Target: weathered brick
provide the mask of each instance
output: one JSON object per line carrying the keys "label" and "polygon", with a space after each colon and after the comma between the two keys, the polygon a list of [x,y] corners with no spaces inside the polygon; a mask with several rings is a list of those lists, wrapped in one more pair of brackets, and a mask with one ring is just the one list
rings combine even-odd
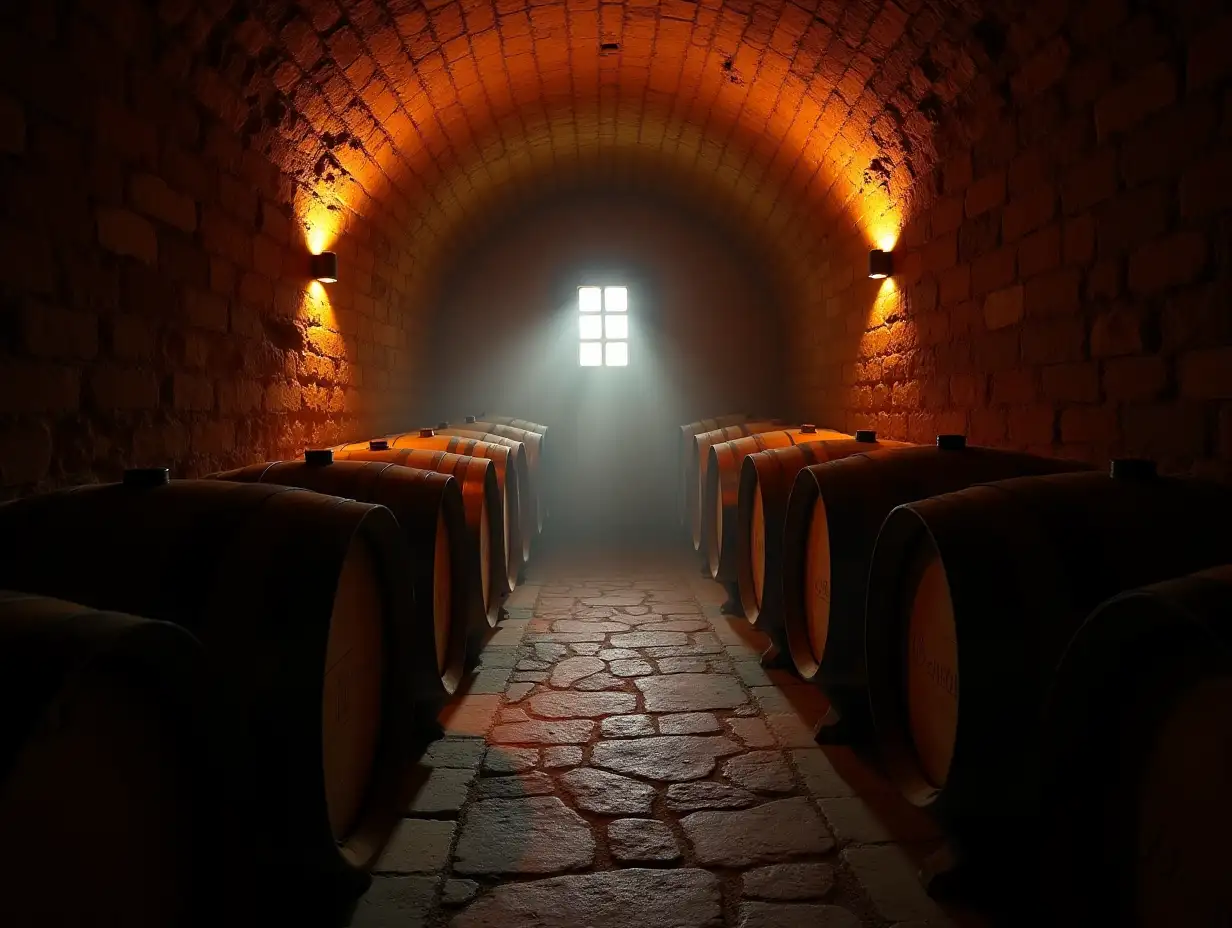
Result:
{"label": "weathered brick", "polygon": [[1055,223],[1023,238],[1019,246],[1017,261],[1020,275],[1024,278],[1029,278],[1057,267],[1061,263],[1062,231],[1060,225]]}
{"label": "weathered brick", "polygon": [[1000,249],[975,261],[972,266],[971,280],[972,294],[978,297],[997,289],[1003,288],[1013,283],[1016,275],[1016,248],[1009,247]]}
{"label": "weathered brick", "polygon": [[1094,259],[1096,243],[1096,226],[1092,214],[1084,214],[1065,220],[1063,231],[1063,258],[1066,265],[1082,265],[1088,263]]}
{"label": "weathered brick", "polygon": [[1221,347],[1188,352],[1179,359],[1178,376],[1181,395],[1186,398],[1199,399],[1223,399],[1232,398],[1232,347]]}
{"label": "weathered brick", "polygon": [[1207,156],[1195,164],[1184,174],[1181,184],[1181,214],[1186,218],[1201,218],[1212,214],[1225,212],[1232,208],[1232,194],[1228,180],[1232,167],[1232,147],[1225,147]]}
{"label": "weathered brick", "polygon": [[1168,380],[1167,362],[1159,356],[1114,358],[1103,363],[1103,384],[1106,397],[1111,402],[1129,402],[1153,400],[1159,398],[1166,388]]}
{"label": "weathered brick", "polygon": [[1093,320],[1091,332],[1091,352],[1094,357],[1107,357],[1138,354],[1143,351],[1146,337],[1147,319],[1144,313],[1139,309],[1127,307],[1115,307],[1110,310],[1100,314]]}
{"label": "weathered brick", "polygon": [[144,362],[152,359],[157,345],[157,339],[154,325],[147,317],[135,314],[126,313],[113,316],[108,319],[110,350],[119,360]]}
{"label": "weathered brick", "polygon": [[1136,293],[1151,294],[1192,282],[1205,267],[1208,255],[1207,240],[1201,232],[1191,230],[1178,232],[1140,247],[1131,255],[1128,272],[1129,288]]}
{"label": "weathered brick", "polygon": [[1026,405],[1035,401],[1037,394],[1036,376],[1032,370],[1019,368],[995,373],[992,377],[992,389],[991,394],[992,402],[1007,405]]}
{"label": "weathered brick", "polygon": [[1082,212],[1111,197],[1116,192],[1118,177],[1116,149],[1109,146],[1102,148],[1075,164],[1064,173],[1061,188],[1062,207],[1067,216]]}
{"label": "weathered brick", "polygon": [[1068,363],[1054,364],[1043,368],[1041,373],[1043,393],[1046,398],[1056,402],[1097,403],[1100,398],[1100,374],[1097,362],[1089,361],[1079,361]]}
{"label": "weathered brick", "polygon": [[89,360],[97,356],[98,350],[98,317],[95,313],[73,311],[28,301],[22,308],[20,315],[23,349],[33,357]]}
{"label": "weathered brick", "polygon": [[1022,327],[1021,346],[1023,360],[1030,364],[1049,364],[1061,362],[1082,360],[1085,356],[1086,328],[1085,320],[1079,316],[1060,316],[1051,318],[1031,320]]}
{"label": "weathered brick", "polygon": [[1120,423],[1116,408],[1097,406],[1077,406],[1062,410],[1060,417],[1060,438],[1063,443],[1106,445],[1116,442],[1120,432]]}
{"label": "weathered brick", "polygon": [[1178,88],[1176,75],[1171,65],[1165,62],[1157,62],[1132,77],[1126,82],[1107,93],[1096,102],[1095,115],[1098,139],[1102,143],[1111,136],[1133,128],[1147,116],[1164,108],[1175,101]]}
{"label": "weathered brick", "polygon": [[48,475],[52,459],[53,447],[51,431],[44,423],[35,421],[19,421],[0,426],[0,448],[4,449],[0,457],[0,486],[12,487],[24,484],[36,484]]}
{"label": "weathered brick", "polygon": [[1040,184],[1009,203],[1003,213],[1003,240],[1008,243],[1016,241],[1029,233],[1042,227],[1052,220],[1056,211],[1056,192],[1050,184]]}
{"label": "weathered brick", "polygon": [[1080,272],[1075,268],[1065,268],[1031,278],[1025,285],[1024,303],[1026,314],[1032,316],[1061,315],[1076,312],[1079,306],[1079,289],[1081,278]]}
{"label": "weathered brick", "polygon": [[984,317],[987,328],[991,330],[1001,329],[1020,322],[1024,314],[1024,287],[1020,284],[990,293],[986,297],[984,303]]}
{"label": "weathered brick", "polygon": [[77,410],[80,402],[81,372],[76,368],[54,363],[9,359],[0,365],[0,414],[45,414],[56,415]]}
{"label": "weathered brick", "polygon": [[173,190],[162,178],[147,173],[137,173],[129,179],[129,194],[132,205],[137,211],[166,223],[189,234],[195,230],[197,223],[197,213],[196,204],[191,197]]}
{"label": "weathered brick", "polygon": [[1027,406],[1010,408],[1008,412],[1008,430],[1010,441],[1020,445],[1051,445],[1054,441],[1057,415],[1053,407],[1042,405]]}
{"label": "weathered brick", "polygon": [[1203,406],[1191,403],[1126,404],[1121,414],[1125,445],[1136,454],[1150,457],[1191,459],[1203,456],[1206,452],[1206,416]]}
{"label": "weathered brick", "polygon": [[149,264],[156,264],[158,257],[158,244],[154,227],[145,219],[127,210],[106,207],[98,209],[97,222],[99,243],[108,250],[123,256],[130,256]]}
{"label": "weathered brick", "polygon": [[965,210],[967,218],[972,218],[1003,204],[1006,196],[1006,175],[1004,171],[998,171],[977,179],[967,188],[965,199]]}
{"label": "weathered brick", "polygon": [[160,387],[158,379],[153,371],[145,368],[132,368],[103,364],[94,367],[89,371],[88,383],[95,407],[100,410],[133,410],[158,408],[160,397]]}
{"label": "weathered brick", "polygon": [[1188,45],[1187,84],[1192,90],[1208,86],[1232,73],[1232,62],[1227,51],[1232,45],[1232,15],[1225,14],[1218,22],[1206,26],[1195,34]]}
{"label": "weathered brick", "polygon": [[293,412],[301,408],[301,389],[299,385],[293,382],[271,383],[265,390],[265,407],[268,412]]}

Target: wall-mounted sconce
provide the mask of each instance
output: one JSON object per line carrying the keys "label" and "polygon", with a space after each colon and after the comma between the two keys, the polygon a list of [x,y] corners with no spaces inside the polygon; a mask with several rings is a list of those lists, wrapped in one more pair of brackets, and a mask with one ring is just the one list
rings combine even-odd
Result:
{"label": "wall-mounted sconce", "polygon": [[338,255],[333,252],[322,252],[311,257],[311,273],[313,278],[322,283],[333,283],[338,281]]}
{"label": "wall-mounted sconce", "polygon": [[874,248],[869,254],[869,265],[868,278],[873,279],[883,279],[893,275],[893,253]]}

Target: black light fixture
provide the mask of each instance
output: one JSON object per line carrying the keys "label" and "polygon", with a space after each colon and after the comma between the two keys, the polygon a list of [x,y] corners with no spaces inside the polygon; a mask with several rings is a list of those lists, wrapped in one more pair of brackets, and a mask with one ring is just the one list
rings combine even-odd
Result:
{"label": "black light fixture", "polygon": [[893,275],[893,259],[892,252],[875,249],[869,252],[869,265],[868,278],[873,279],[883,279]]}
{"label": "black light fixture", "polygon": [[338,279],[338,255],[333,252],[323,252],[312,256],[311,261],[311,273],[313,278],[322,283],[335,283]]}

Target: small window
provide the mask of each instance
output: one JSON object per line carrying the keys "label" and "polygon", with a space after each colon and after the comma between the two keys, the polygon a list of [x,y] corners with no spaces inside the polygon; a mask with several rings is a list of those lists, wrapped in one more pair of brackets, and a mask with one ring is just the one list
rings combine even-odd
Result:
{"label": "small window", "polygon": [[628,366],[629,360],[628,346],[629,328],[627,287],[618,286],[580,286],[578,290],[579,328],[579,365],[584,366]]}

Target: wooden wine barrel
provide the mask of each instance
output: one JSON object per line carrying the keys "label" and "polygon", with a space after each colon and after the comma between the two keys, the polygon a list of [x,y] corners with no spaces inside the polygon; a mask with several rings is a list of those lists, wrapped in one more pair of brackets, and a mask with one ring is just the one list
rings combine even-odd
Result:
{"label": "wooden wine barrel", "polygon": [[968,448],[962,435],[937,438],[937,445],[867,452],[804,468],[796,475],[784,517],[782,575],[784,635],[792,661],[803,680],[815,680],[826,692],[831,705],[827,738],[861,740],[869,733],[867,685],[864,655],[864,610],[870,561],[881,524],[896,505],[1004,477],[1091,469],[1086,464],[985,448]]}
{"label": "wooden wine barrel", "polygon": [[[498,443],[485,442],[470,438],[438,434],[432,429],[422,429],[417,432],[393,434],[377,440],[386,442],[389,448],[395,450],[409,449],[441,451],[462,456],[483,458],[492,461],[502,498],[503,539],[508,567],[507,582],[511,590],[515,589],[521,572],[529,557],[529,539],[524,536],[522,513],[527,511],[522,498],[521,471],[515,450]],[[333,450],[347,452],[369,450],[369,441],[346,444]]]}
{"label": "wooden wine barrel", "polygon": [[1043,726],[1046,840],[1057,856],[1049,856],[1054,917],[1049,923],[1065,926],[1112,924],[1163,928],[1170,925],[1218,925],[1232,923],[1232,894],[1228,886],[1232,855],[1227,839],[1232,813],[1228,784],[1232,782],[1232,567],[1223,566],[1125,593],[1106,602],[1087,619],[1067,647],[1049,691]]}
{"label": "wooden wine barrel", "polygon": [[[548,425],[514,417],[495,416],[482,413],[476,419],[511,426],[541,435],[540,450],[542,456],[546,445],[546,439],[549,429]],[[554,484],[554,477],[550,463],[545,463],[541,469],[543,473],[541,485],[543,492],[537,496],[540,510],[545,520],[550,516],[550,507],[549,490]],[[545,459],[550,462],[550,458]]]}
{"label": "wooden wine barrel", "polygon": [[0,872],[0,921],[8,928],[103,925],[119,928],[160,928],[217,924],[210,914],[221,848],[215,840],[206,727],[200,718],[203,651],[192,635],[177,626],[28,594],[0,591],[0,832],[7,850]]}
{"label": "wooden wine barrel", "polygon": [[878,747],[888,775],[912,802],[929,808],[947,828],[955,845],[974,855],[1028,838],[1041,816],[1041,720],[1048,684],[1072,635],[1097,604],[1127,589],[1232,561],[1232,487],[1192,480],[1158,478],[1119,463],[1112,473],[1073,473],[999,481],[899,506],[885,519],[870,566],[865,643],[868,660],[868,688]]}
{"label": "wooden wine barrel", "polygon": [[534,473],[530,467],[527,445],[518,440],[474,429],[453,427],[441,423],[434,431],[443,436],[455,436],[470,440],[503,446],[510,449],[513,465],[518,472],[520,515],[521,519],[524,563],[529,561],[532,542],[541,529],[538,516],[538,492]]}
{"label": "wooden wine barrel", "polygon": [[473,437],[472,433],[484,436],[481,440],[492,441],[499,439],[522,443],[525,447],[527,470],[526,479],[533,492],[536,534],[542,534],[544,521],[543,490],[545,485],[542,458],[543,435],[537,432],[500,423],[479,420],[473,416],[467,416],[463,425],[452,426],[448,423],[443,423],[436,428],[444,434],[460,434]]}
{"label": "wooden wine barrel", "polygon": [[783,633],[782,592],[783,525],[789,496],[797,473],[805,467],[871,451],[910,447],[909,443],[879,440],[873,430],[858,430],[853,439],[819,441],[763,451],[748,455],[741,464],[735,532],[735,576],[745,617],[770,638],[779,652],[787,653],[787,643]]}
{"label": "wooden wine barrel", "polygon": [[472,551],[478,552],[480,583],[483,607],[489,627],[496,627],[501,607],[510,592],[511,571],[516,582],[517,565],[510,566],[505,547],[504,497],[497,480],[495,466],[491,460],[439,451],[411,449],[391,449],[386,439],[374,439],[359,446],[341,446],[352,450],[332,449],[336,460],[376,461],[451,475],[460,483],[468,535]]}
{"label": "wooden wine barrel", "polygon": [[412,622],[433,627],[435,664],[446,693],[453,694],[478,653],[488,625],[481,603],[478,553],[469,548],[460,485],[451,475],[384,462],[335,461],[332,450],[306,452],[304,460],[265,463],[211,475],[212,479],[299,487],[330,495],[386,506],[399,522],[411,554],[409,568],[415,591]]}
{"label": "wooden wine barrel", "polygon": [[691,483],[689,473],[692,440],[697,434],[716,430],[756,419],[753,414],[732,414],[697,421],[681,425],[677,447],[677,465],[679,501],[679,517],[681,525],[686,525],[690,512],[687,500],[687,491]]}
{"label": "wooden wine barrel", "polygon": [[483,421],[507,425],[533,432],[546,437],[549,428],[547,425],[518,418],[481,414],[476,418]]}
{"label": "wooden wine barrel", "polygon": [[692,530],[694,550],[701,551],[702,537],[702,492],[706,485],[707,470],[709,465],[709,449],[712,445],[763,432],[783,430],[787,424],[782,420],[758,420],[730,426],[694,435],[690,443],[687,474],[686,499],[688,520]]}
{"label": "wooden wine barrel", "polygon": [[409,623],[413,600],[407,545],[392,514],[384,507],[284,487],[209,480],[167,481],[166,469],[127,471],[124,483],[78,487],[0,504],[0,585],[173,622],[192,632],[206,647],[217,727],[225,736],[231,776],[218,787],[246,822],[235,852],[249,854],[250,871],[262,885],[260,896],[319,914],[345,909],[370,884],[367,872],[403,812],[400,793],[418,739],[432,734],[445,695],[435,666],[433,629]]}
{"label": "wooden wine barrel", "polygon": [[713,445],[709,448],[703,498],[708,503],[702,508],[701,519],[702,550],[712,578],[725,582],[736,582],[735,558],[740,466],[748,455],[774,448],[783,448],[821,442],[851,439],[849,434],[829,429],[820,429],[814,424],[802,424],[799,428],[764,432]]}

